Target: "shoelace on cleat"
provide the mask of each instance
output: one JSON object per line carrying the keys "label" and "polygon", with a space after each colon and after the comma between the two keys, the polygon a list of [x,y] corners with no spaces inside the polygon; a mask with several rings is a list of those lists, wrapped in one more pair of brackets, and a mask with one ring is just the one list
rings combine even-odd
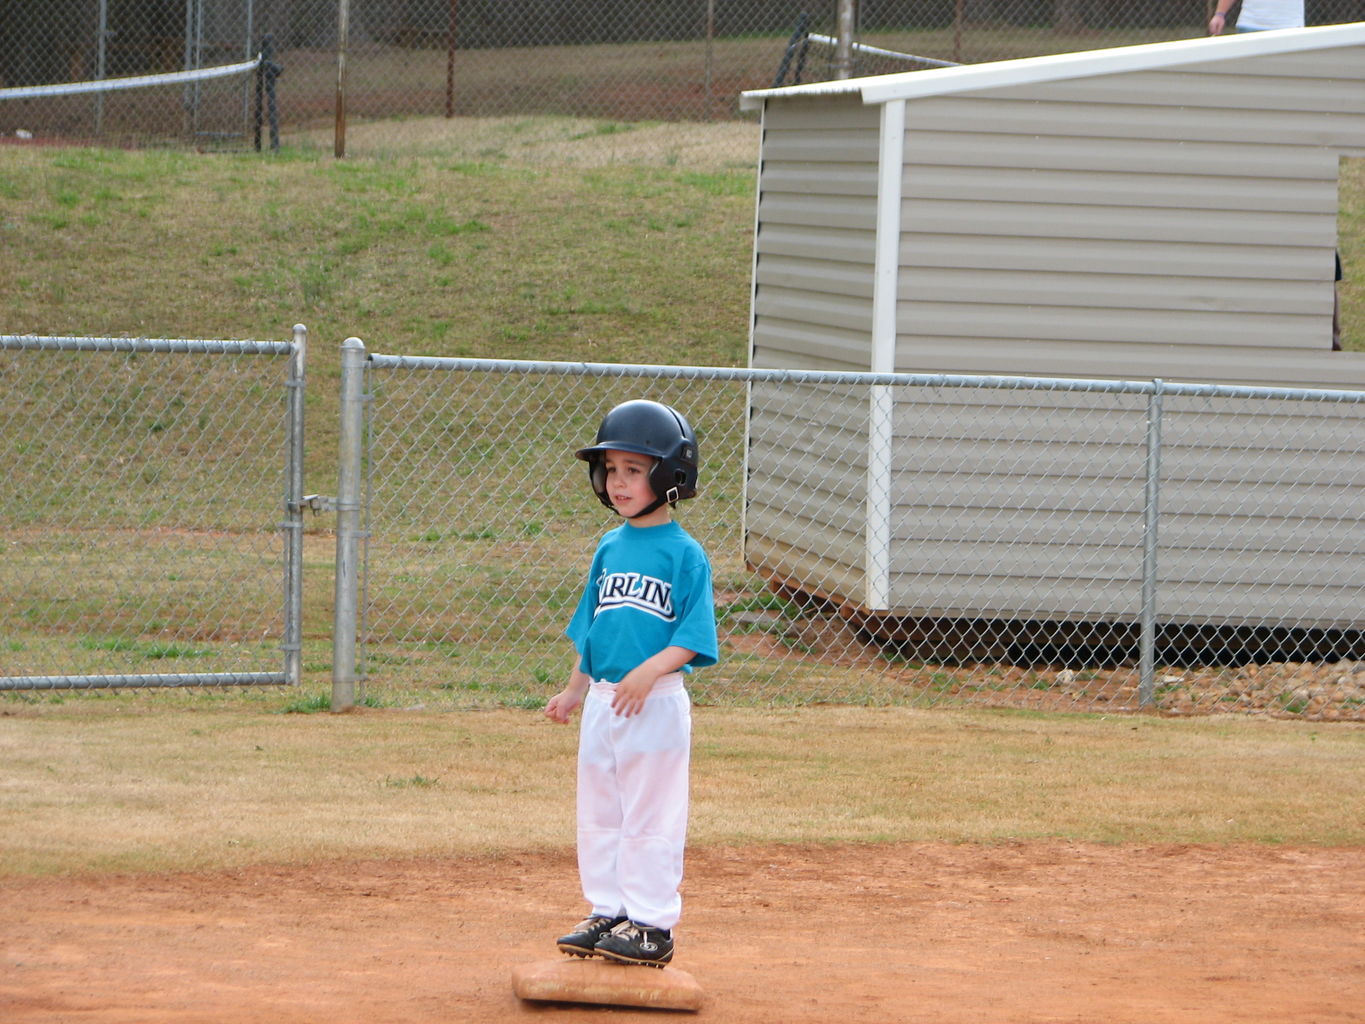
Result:
{"label": "shoelace on cleat", "polygon": [[616,927],[611,934],[628,941],[635,941],[641,951],[650,952],[660,949],[660,942],[650,940],[650,932],[656,930],[639,926],[629,920]]}

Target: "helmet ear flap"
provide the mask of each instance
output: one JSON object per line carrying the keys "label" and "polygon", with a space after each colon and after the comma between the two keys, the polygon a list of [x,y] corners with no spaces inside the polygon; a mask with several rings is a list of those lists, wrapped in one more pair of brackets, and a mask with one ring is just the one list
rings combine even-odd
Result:
{"label": "helmet ear flap", "polygon": [[682,469],[675,468],[673,472],[673,485],[668,492],[668,502],[675,507],[678,501],[685,497],[689,497],[695,494],[695,488],[687,489],[688,473]]}
{"label": "helmet ear flap", "polygon": [[656,497],[672,506],[676,506],[678,501],[695,495],[696,491],[695,486],[689,486],[689,472],[676,464],[676,460],[668,459],[659,459],[650,475],[650,485]]}
{"label": "helmet ear flap", "polygon": [[588,470],[591,487],[603,505],[609,508],[613,507],[606,492],[606,470],[603,456],[599,453],[592,453],[588,458]]}

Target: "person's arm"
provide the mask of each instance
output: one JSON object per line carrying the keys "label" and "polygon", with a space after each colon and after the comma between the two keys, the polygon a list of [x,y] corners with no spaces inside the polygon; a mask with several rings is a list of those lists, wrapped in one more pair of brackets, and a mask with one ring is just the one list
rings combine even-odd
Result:
{"label": "person's arm", "polygon": [[660,677],[676,672],[695,658],[695,652],[679,646],[669,646],[636,666],[614,687],[612,706],[615,713],[627,717],[637,714],[642,708],[646,699]]}
{"label": "person's arm", "polygon": [[1233,5],[1231,2],[1224,4],[1223,0],[1219,0],[1217,7],[1208,24],[1208,33],[1212,36],[1220,35],[1225,29],[1230,16],[1230,10]]}
{"label": "person's arm", "polygon": [[590,679],[581,669],[581,662],[577,662],[571,672],[569,682],[566,687],[548,701],[544,712],[547,717],[561,724],[566,724],[572,714],[582,703],[590,684]]}

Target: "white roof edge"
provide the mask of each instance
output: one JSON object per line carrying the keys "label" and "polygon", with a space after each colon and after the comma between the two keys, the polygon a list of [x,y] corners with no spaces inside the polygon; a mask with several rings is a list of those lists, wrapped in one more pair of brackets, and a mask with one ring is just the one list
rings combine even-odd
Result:
{"label": "white roof edge", "polygon": [[853,95],[870,105],[899,100],[1066,79],[1164,68],[1189,63],[1236,59],[1365,43],[1365,22],[1195,38],[1140,45],[898,73],[887,75],[742,92],[739,106],[744,110],[757,110],[769,99],[795,99],[818,96]]}

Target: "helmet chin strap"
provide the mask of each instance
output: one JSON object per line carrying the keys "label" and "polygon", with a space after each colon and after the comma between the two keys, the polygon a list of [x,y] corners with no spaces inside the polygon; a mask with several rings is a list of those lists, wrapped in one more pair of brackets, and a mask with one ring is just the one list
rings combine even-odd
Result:
{"label": "helmet chin strap", "polygon": [[679,499],[679,491],[678,487],[673,487],[662,497],[656,497],[654,502],[638,513],[624,518],[632,520],[651,514],[666,503],[674,507]]}
{"label": "helmet chin strap", "polygon": [[632,521],[651,514],[664,504],[663,499],[657,499],[652,504],[636,514],[623,517]]}

